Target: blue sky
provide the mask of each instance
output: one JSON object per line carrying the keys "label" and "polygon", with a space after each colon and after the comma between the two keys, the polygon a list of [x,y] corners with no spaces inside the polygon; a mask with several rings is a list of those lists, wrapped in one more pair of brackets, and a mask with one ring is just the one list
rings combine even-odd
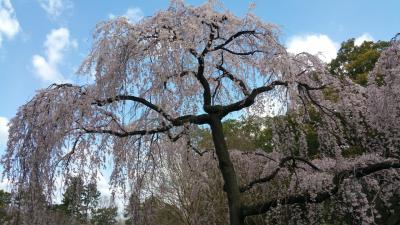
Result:
{"label": "blue sky", "polygon": [[[116,1],[96,0],[0,0],[0,150],[4,149],[7,135],[7,123],[15,114],[19,106],[34,96],[35,90],[49,86],[52,82],[81,82],[74,73],[89,50],[92,40],[92,32],[98,22],[117,16],[127,16],[134,22],[144,16],[150,16],[158,10],[166,9],[170,1],[142,0],[120,0]],[[253,12],[265,21],[277,24],[281,27],[282,34],[280,40],[291,52],[306,51],[320,54],[322,59],[326,61],[334,57],[341,42],[353,37],[359,40],[388,40],[400,31],[400,0],[336,0],[332,1],[310,0],[255,0],[251,1],[245,0],[224,0],[224,6],[239,16],[243,16],[247,12],[249,4],[253,2],[256,6]],[[205,1],[195,0],[187,0],[187,4],[198,5]]]}

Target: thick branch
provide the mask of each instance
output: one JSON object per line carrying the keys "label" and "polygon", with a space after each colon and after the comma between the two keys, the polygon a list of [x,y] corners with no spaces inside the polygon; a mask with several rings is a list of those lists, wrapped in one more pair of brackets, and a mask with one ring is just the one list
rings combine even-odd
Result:
{"label": "thick branch", "polygon": [[143,98],[138,97],[129,95],[118,95],[114,97],[101,100],[97,100],[93,103],[99,106],[101,106],[117,101],[126,101],[128,100],[138,102],[157,112],[163,116],[166,119],[171,122],[173,126],[180,126],[186,123],[198,124],[199,125],[207,123],[208,119],[208,115],[207,114],[195,115],[186,115],[174,118],[163,110],[162,108],[150,102]]}
{"label": "thick branch", "polygon": [[193,49],[190,51],[192,55],[196,57],[198,62],[198,69],[196,75],[197,80],[199,81],[203,88],[204,89],[203,96],[204,106],[203,104],[204,111],[209,112],[209,108],[211,107],[211,93],[210,86],[207,80],[204,75],[204,56],[202,55],[198,55],[196,51]]}
{"label": "thick branch", "polygon": [[169,121],[172,121],[172,116],[171,116],[160,107],[154,104],[143,98],[135,96],[129,95],[118,95],[114,97],[101,100],[97,100],[93,103],[99,106],[103,106],[117,101],[132,101],[140,103],[149,108],[159,113],[160,114]]}
{"label": "thick branch", "polygon": [[107,129],[96,129],[81,127],[81,129],[87,133],[108,134],[119,137],[123,137],[139,135],[149,135],[153,134],[166,132],[170,130],[172,127],[181,126],[185,124],[186,123],[190,123],[200,125],[205,124],[209,122],[209,115],[205,114],[200,114],[202,115],[188,115],[182,116],[172,119],[171,120],[171,124],[165,125],[155,128],[147,130],[122,131],[118,131]]}
{"label": "thick branch", "polygon": [[87,133],[92,134],[108,134],[119,137],[124,137],[140,135],[149,135],[159,133],[163,133],[169,130],[174,126],[171,125],[165,125],[167,126],[163,126],[152,129],[146,130],[138,130],[121,132],[108,129],[98,129],[84,128],[86,127],[80,128]]}
{"label": "thick branch", "polygon": [[237,38],[243,35],[250,34],[254,35],[255,33],[256,35],[256,31],[254,30],[247,30],[243,31],[240,31],[236,33],[229,38],[223,43],[214,47],[214,48],[209,51],[213,51],[218,50],[223,48]]}
{"label": "thick branch", "polygon": [[274,81],[267,86],[263,86],[252,90],[252,92],[247,97],[242,100],[223,107],[222,108],[222,116],[224,116],[232,112],[241,110],[242,109],[250,106],[254,103],[255,99],[259,94],[270,91],[270,90],[274,89],[275,86],[287,86],[288,84],[287,82],[283,81]]}
{"label": "thick branch", "polygon": [[221,49],[230,53],[234,55],[246,56],[250,55],[254,55],[256,53],[261,53],[265,51],[260,50],[255,50],[244,52],[238,52],[231,50],[227,48],[221,48]]}
{"label": "thick branch", "polygon": [[309,193],[288,196],[287,198],[281,199],[273,199],[266,202],[242,207],[242,216],[248,216],[257,215],[266,213],[270,210],[278,205],[278,203],[281,205],[304,204],[305,203],[320,203],[324,201],[329,199],[339,191],[340,185],[344,179],[349,178],[361,178],[368,175],[387,169],[400,168],[400,161],[394,161],[396,162],[390,161],[392,162],[382,162],[369,165],[359,168],[348,170],[343,171],[338,173],[334,176],[333,181],[334,186],[328,191],[323,191],[318,193],[312,197]]}
{"label": "thick branch", "polygon": [[194,124],[201,125],[209,123],[209,120],[210,118],[208,114],[203,114],[199,115],[186,115],[175,118],[172,121],[172,125],[177,126],[181,126],[185,124],[185,123],[189,123]]}

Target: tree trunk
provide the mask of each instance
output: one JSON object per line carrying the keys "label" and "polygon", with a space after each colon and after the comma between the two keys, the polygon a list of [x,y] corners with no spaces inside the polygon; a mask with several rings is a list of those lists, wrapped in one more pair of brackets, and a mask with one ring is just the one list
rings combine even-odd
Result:
{"label": "tree trunk", "polygon": [[241,214],[241,204],[239,188],[236,176],[235,170],[231,161],[228,151],[226,143],[221,120],[218,116],[212,115],[210,123],[212,134],[214,144],[219,164],[219,168],[222,174],[224,182],[224,191],[226,192],[228,200],[230,225],[244,225],[244,219]]}

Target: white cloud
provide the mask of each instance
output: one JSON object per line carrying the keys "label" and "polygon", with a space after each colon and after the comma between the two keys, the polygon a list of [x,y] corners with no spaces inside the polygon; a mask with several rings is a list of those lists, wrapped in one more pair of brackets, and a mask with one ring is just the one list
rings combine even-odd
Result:
{"label": "white cloud", "polygon": [[329,62],[336,57],[339,48],[339,44],[331,40],[327,35],[319,34],[315,34],[311,35],[295,36],[289,39],[287,43],[287,51],[295,54],[303,52],[307,52],[311,54],[317,55],[321,60],[325,62]]}
{"label": "white cloud", "polygon": [[39,3],[40,5],[46,12],[50,17],[58,17],[65,10],[73,7],[73,3],[69,0],[39,0]]}
{"label": "white cloud", "polygon": [[33,55],[32,63],[36,73],[42,81],[49,83],[54,82],[60,83],[66,81],[62,74],[60,72],[58,68],[59,65],[62,61],[65,51],[71,48],[77,48],[77,40],[71,40],[70,37],[69,30],[66,28],[60,28],[51,31],[47,36],[44,44],[45,52],[45,57],[40,55]]}
{"label": "white cloud", "polygon": [[8,179],[5,178],[1,180],[0,178],[0,190],[11,191],[9,190],[10,188],[10,183]]}
{"label": "white cloud", "polygon": [[[128,8],[125,14],[121,15],[121,17],[124,17],[128,19],[130,23],[136,23],[140,21],[143,17],[144,16],[143,12],[140,8],[136,7],[132,7],[134,8]],[[113,19],[117,17],[113,14],[109,14],[109,19]]]}
{"label": "white cloud", "polygon": [[7,37],[8,39],[12,39],[20,30],[20,26],[15,14],[14,10],[11,4],[10,0],[0,0],[0,47],[3,39],[3,36]]}
{"label": "white cloud", "polygon": [[4,117],[0,117],[0,147],[5,147],[7,142],[8,136],[8,119]]}
{"label": "white cloud", "polygon": [[354,43],[356,46],[360,46],[364,41],[374,41],[374,39],[369,33],[365,33],[360,36],[356,38]]}

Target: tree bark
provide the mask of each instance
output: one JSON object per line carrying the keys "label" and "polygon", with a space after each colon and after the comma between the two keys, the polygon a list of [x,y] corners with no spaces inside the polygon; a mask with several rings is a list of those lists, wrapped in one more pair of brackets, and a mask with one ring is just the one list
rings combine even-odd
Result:
{"label": "tree bark", "polygon": [[229,155],[226,143],[221,120],[218,115],[211,115],[210,120],[210,125],[212,133],[213,140],[219,164],[219,168],[223,177],[224,183],[224,191],[226,192],[228,200],[230,225],[244,225],[244,219],[241,214],[241,204],[240,193],[235,170]]}

